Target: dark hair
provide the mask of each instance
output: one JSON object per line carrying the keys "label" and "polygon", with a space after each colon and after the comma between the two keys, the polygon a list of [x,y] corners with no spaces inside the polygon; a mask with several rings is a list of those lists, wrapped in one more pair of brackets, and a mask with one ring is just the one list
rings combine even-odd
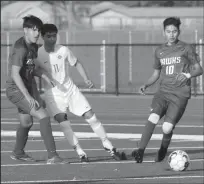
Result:
{"label": "dark hair", "polygon": [[37,29],[41,30],[43,23],[39,18],[32,15],[28,16],[27,16],[23,18],[24,22],[23,20],[23,28],[32,28],[36,27]]}
{"label": "dark hair", "polygon": [[163,22],[163,26],[165,30],[166,26],[173,25],[176,27],[177,27],[178,31],[180,27],[180,23],[181,24],[180,18],[176,17],[168,17],[170,18],[166,18]]}
{"label": "dark hair", "polygon": [[57,33],[58,33],[58,31],[57,27],[53,24],[44,24],[42,27],[41,31],[41,35],[43,36],[47,33],[54,33],[52,32]]}

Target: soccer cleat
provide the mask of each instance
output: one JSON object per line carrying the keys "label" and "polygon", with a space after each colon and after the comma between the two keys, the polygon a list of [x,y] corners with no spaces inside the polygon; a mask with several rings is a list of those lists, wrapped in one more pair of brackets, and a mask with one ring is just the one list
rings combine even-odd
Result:
{"label": "soccer cleat", "polygon": [[10,156],[11,159],[15,160],[26,161],[30,162],[34,162],[37,161],[25,153],[23,151],[23,154],[15,154],[13,151],[12,154]]}
{"label": "soccer cleat", "polygon": [[88,162],[89,160],[85,152],[80,148],[74,148],[74,149],[77,153],[82,163],[83,162]]}
{"label": "soccer cleat", "polygon": [[118,152],[117,153],[116,148],[114,148],[111,150],[107,148],[104,147],[105,150],[116,160],[121,160],[121,156],[120,152]]}
{"label": "soccer cleat", "polygon": [[137,150],[133,150],[132,155],[133,158],[134,156],[134,160],[135,159],[137,163],[142,163],[143,161],[144,150],[139,149]]}
{"label": "soccer cleat", "polygon": [[89,160],[87,156],[88,155],[83,155],[79,156],[79,157],[82,163],[83,162],[89,162]]}
{"label": "soccer cleat", "polygon": [[157,153],[156,157],[155,158],[155,162],[159,162],[163,161],[167,153],[167,148],[165,148],[161,147]]}
{"label": "soccer cleat", "polygon": [[68,164],[69,162],[63,159],[57,155],[56,156],[52,156],[54,157],[48,159],[47,162],[47,164]]}

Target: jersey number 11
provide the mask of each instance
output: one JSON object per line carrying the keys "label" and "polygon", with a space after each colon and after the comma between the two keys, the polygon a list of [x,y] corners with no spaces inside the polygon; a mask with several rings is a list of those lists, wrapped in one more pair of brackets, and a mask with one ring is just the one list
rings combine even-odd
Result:
{"label": "jersey number 11", "polygon": [[55,64],[53,65],[55,73],[59,72],[59,69],[58,64]]}

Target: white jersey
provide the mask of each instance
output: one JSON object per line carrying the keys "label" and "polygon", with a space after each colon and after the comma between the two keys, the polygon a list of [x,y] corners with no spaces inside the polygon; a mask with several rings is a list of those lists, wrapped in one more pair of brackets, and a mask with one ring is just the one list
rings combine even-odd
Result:
{"label": "white jersey", "polygon": [[47,109],[50,115],[54,117],[56,114],[63,113],[67,113],[67,107],[69,111],[78,116],[82,116],[85,113],[89,111],[91,107],[84,95],[79,91],[79,89],[73,82],[69,75],[67,61],[69,65],[73,66],[77,63],[77,58],[73,55],[69,48],[61,45],[55,45],[55,51],[51,53],[46,52],[44,46],[40,47],[38,51],[38,57],[36,61],[36,66],[51,79],[55,81],[56,83],[61,84],[65,87],[65,91],[60,89],[58,85],[52,88],[48,85],[45,85],[45,95],[44,97],[46,104]]}
{"label": "white jersey", "polygon": [[[77,60],[77,59],[73,54],[69,48],[61,45],[56,45],[55,48],[54,52],[49,53],[45,51],[44,45],[38,49],[38,56],[36,64],[48,77],[57,83],[64,84],[68,90],[68,91],[73,90],[71,89],[75,87],[75,85],[69,75],[67,62],[67,60],[69,65],[73,66],[76,64]],[[50,88],[49,86],[45,84],[44,87],[45,87],[45,91],[49,89]]]}

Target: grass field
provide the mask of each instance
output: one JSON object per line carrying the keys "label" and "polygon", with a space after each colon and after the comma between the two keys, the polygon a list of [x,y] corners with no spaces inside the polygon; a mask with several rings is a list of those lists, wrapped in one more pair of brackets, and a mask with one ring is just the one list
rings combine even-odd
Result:
{"label": "grass field", "polygon": [[[70,161],[70,164],[64,165],[46,165],[47,154],[42,140],[39,134],[39,124],[36,120],[31,130],[29,140],[26,147],[26,151],[39,161],[34,163],[22,162],[11,160],[9,156],[15,143],[15,131],[18,124],[18,118],[14,106],[6,100],[5,96],[1,96],[1,183],[58,183],[73,183],[77,184],[88,183],[104,184],[145,183],[174,183],[182,184],[203,183],[204,179],[203,172],[204,153],[203,140],[203,96],[197,97],[190,100],[185,114],[176,128],[174,134],[169,150],[168,154],[174,150],[180,149],[185,151],[190,155],[191,163],[187,171],[181,172],[175,172],[170,170],[166,160],[160,163],[153,163],[156,152],[159,148],[162,135],[161,122],[159,123],[147,148],[143,164],[137,164],[134,160],[122,161],[116,161],[111,158],[107,152],[103,150],[101,143],[89,126],[82,118],[69,114],[73,129],[80,140],[81,145],[87,153],[90,159],[90,163],[81,163],[76,154],[68,143],[64,138],[57,123],[52,122],[53,133],[55,137],[57,149],[60,155]],[[112,142],[119,150],[123,150],[129,155],[132,149],[137,147],[139,139],[144,128],[144,125],[148,116],[149,108],[152,96],[140,97],[142,96],[127,96],[87,95],[87,97],[98,117],[102,122]]]}

